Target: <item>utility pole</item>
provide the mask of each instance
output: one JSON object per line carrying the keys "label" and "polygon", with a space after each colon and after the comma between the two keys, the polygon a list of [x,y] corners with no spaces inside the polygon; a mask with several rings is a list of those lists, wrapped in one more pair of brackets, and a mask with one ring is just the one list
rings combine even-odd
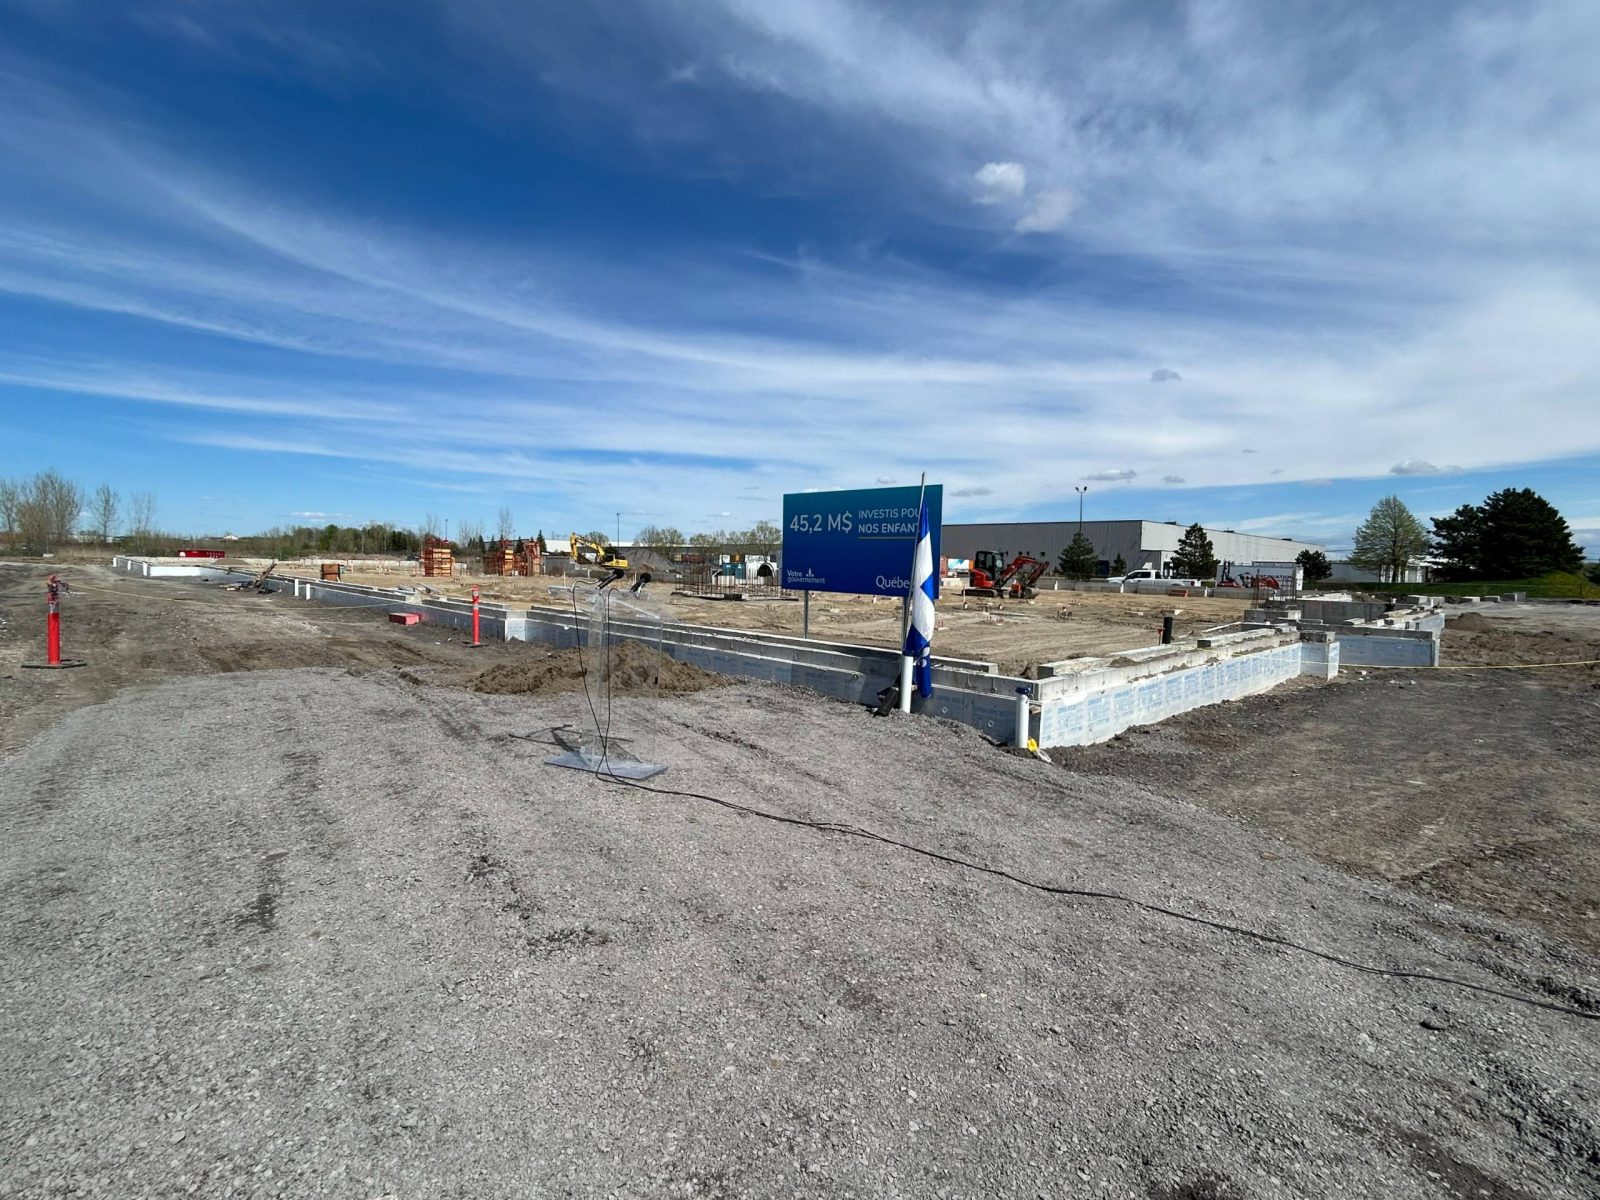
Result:
{"label": "utility pole", "polygon": [[620,545],[620,510],[616,514],[616,543],[614,544]]}
{"label": "utility pole", "polygon": [[1088,489],[1087,485],[1079,486],[1075,485],[1074,490],[1078,493],[1079,505],[1078,532],[1081,535],[1083,531],[1083,515],[1084,495]]}

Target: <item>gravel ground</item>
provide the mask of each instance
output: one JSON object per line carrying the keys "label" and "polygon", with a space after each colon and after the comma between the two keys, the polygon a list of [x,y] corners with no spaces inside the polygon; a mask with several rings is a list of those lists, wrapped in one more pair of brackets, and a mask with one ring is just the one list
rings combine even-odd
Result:
{"label": "gravel ground", "polygon": [[[417,683],[417,672],[305,669],[180,678],[71,713],[0,763],[0,910],[7,932],[0,986],[0,1196],[714,1197],[761,1196],[1131,1197],[1140,1200],[1348,1196],[1578,1200],[1600,1194],[1600,1025],[1432,983],[1358,973],[1301,953],[1102,900],[1059,897],[896,848],[542,766],[550,727],[588,719],[582,695],[498,696]],[[1433,971],[1600,1012],[1600,962],[1525,929],[1341,873],[1229,818],[1120,780],[1089,778],[995,750],[968,729],[929,720],[886,719],[786,689],[739,685],[682,698],[618,700],[615,725],[635,753],[670,765],[656,785],[705,792],[793,817],[846,823],[1044,881],[1125,892],[1199,917],[1240,923],[1370,963]]]}

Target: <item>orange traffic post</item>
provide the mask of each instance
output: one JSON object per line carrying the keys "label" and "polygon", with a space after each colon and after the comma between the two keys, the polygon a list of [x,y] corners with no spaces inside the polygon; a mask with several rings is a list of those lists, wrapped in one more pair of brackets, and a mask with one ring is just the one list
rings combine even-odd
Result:
{"label": "orange traffic post", "polygon": [[475,585],[472,590],[472,640],[469,644],[469,648],[481,648],[480,631],[479,590]]}
{"label": "orange traffic post", "polygon": [[44,663],[22,663],[23,667],[33,669],[57,669],[85,666],[82,660],[63,660],[61,656],[61,640],[59,607],[61,596],[71,592],[70,586],[56,574],[52,573],[46,581],[47,601],[47,657]]}

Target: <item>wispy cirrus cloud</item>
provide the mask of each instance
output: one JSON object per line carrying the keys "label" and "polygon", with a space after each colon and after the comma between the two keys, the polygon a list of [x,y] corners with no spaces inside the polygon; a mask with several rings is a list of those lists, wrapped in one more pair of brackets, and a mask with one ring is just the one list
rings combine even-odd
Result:
{"label": "wispy cirrus cloud", "polygon": [[[1410,475],[1600,451],[1591,402],[1600,373],[1600,292],[1583,247],[1600,228],[1600,180],[1577,166],[1600,152],[1582,13],[1552,4],[1514,18],[1496,5],[1468,3],[1428,19],[1404,13],[1377,33],[1348,12],[1324,17],[1314,31],[1289,7],[1214,5],[1138,19],[996,6],[934,18],[892,5],[718,3],[563,10],[535,23],[515,4],[488,1],[425,10],[470,72],[448,95],[488,100],[507,124],[535,120],[522,95],[533,86],[621,122],[617,157],[635,152],[668,182],[698,173],[764,204],[778,192],[827,215],[865,214],[838,240],[764,229],[719,243],[690,239],[624,255],[514,221],[460,221],[317,191],[312,178],[222,152],[202,131],[93,72],[0,58],[0,295],[37,320],[37,336],[0,347],[0,386],[125,402],[142,426],[192,444],[452,474],[511,488],[532,475],[582,494],[585,474],[562,458],[609,449],[685,497],[744,473],[763,494],[905,477],[940,463],[951,499],[1007,507],[1060,500],[1064,479],[1191,486]],[[428,56],[353,32],[312,7],[287,4],[270,23],[230,6],[208,10],[156,1],[135,22],[144,32],[233,71],[253,54],[330,89],[344,71],[379,93]],[[62,315],[112,339],[52,337]],[[604,72],[585,66],[596,41],[618,50]],[[1178,302],[1142,303],[1150,279]],[[874,228],[912,233],[890,249]],[[1518,421],[1502,421],[1506,395],[1518,397]],[[1396,447],[1427,449],[1396,465]]]}

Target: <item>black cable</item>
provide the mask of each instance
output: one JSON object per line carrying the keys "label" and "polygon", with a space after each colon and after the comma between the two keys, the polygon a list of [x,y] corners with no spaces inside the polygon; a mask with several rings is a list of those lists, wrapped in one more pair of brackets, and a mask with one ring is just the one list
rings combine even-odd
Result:
{"label": "black cable", "polygon": [[[585,696],[597,734],[601,740],[601,753],[596,763],[594,774],[600,776],[602,767],[607,763],[609,728],[602,734],[600,719],[590,692],[588,680],[587,663],[582,639],[577,639],[578,645],[580,678],[582,682]],[[577,635],[576,623],[581,619],[576,600],[576,584],[572,589],[572,602],[575,620],[574,631]]]}
{"label": "black cable", "polygon": [[[605,730],[600,730],[600,715],[595,708],[594,696],[589,695],[589,662],[584,654],[584,646],[578,642],[578,676],[584,686],[584,699],[589,705],[589,716],[595,722],[595,735],[600,741],[600,755],[595,762],[595,775],[606,767],[606,776],[616,777],[610,769],[611,735],[611,670],[606,670],[606,695]],[[605,616],[600,623],[600,653],[606,654],[606,666],[610,667],[611,604],[606,602]],[[578,584],[573,584],[573,635],[578,631],[578,623],[582,618],[578,611]]]}
{"label": "black cable", "polygon": [[615,668],[611,655],[612,640],[610,598],[605,599],[602,625],[604,634],[602,643],[606,652],[605,701],[605,729],[602,735],[602,765],[606,765],[611,735],[613,712],[613,695]]}
{"label": "black cable", "polygon": [[1276,935],[1168,908],[1115,892],[1039,883],[1003,868],[991,867],[908,843],[849,824],[792,817],[702,793],[656,787],[608,774],[601,777],[608,782],[661,795],[691,798],[775,822],[882,843],[942,863],[983,873],[1050,895],[1114,901],[1141,910],[1307,954],[1338,966],[1368,974],[1442,984],[1586,1020],[1600,1020],[1600,1010],[1589,1011],[1465,980],[1418,970],[1385,968],[1352,960]]}

